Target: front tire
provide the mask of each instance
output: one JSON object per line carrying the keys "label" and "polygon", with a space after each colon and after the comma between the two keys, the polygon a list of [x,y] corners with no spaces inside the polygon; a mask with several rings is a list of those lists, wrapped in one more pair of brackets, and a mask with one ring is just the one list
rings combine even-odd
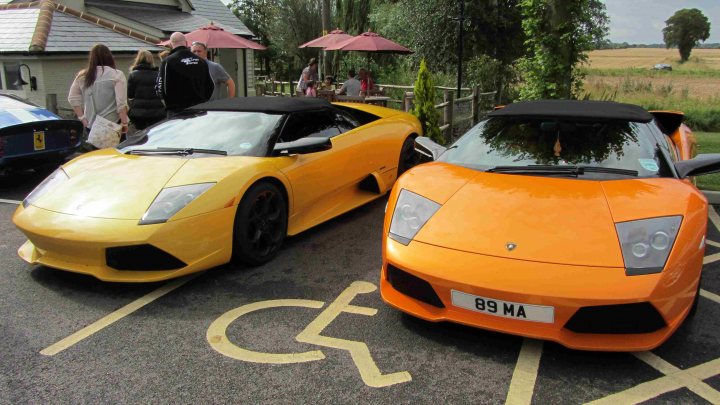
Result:
{"label": "front tire", "polygon": [[251,187],[245,194],[238,207],[234,222],[233,245],[233,260],[253,266],[259,266],[273,259],[277,254],[284,240],[287,230],[287,206],[284,195],[275,185],[267,182],[262,182]]}
{"label": "front tire", "polygon": [[419,163],[419,157],[414,147],[415,141],[414,136],[410,136],[406,138],[401,148],[400,157],[399,155],[398,172],[397,177],[399,178],[403,173],[413,167]]}

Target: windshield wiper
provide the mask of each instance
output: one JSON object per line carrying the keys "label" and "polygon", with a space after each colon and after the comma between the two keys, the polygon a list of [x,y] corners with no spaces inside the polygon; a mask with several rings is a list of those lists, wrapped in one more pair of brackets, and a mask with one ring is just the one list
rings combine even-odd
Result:
{"label": "windshield wiper", "polygon": [[577,176],[582,175],[586,172],[609,173],[630,176],[638,176],[638,172],[634,170],[611,168],[588,166],[572,166],[534,165],[526,166],[497,166],[487,169],[486,172],[497,173],[525,174],[544,175],[560,175]]}
{"label": "windshield wiper", "polygon": [[177,155],[184,156],[196,154],[211,154],[227,156],[227,151],[219,150],[195,148],[157,148],[155,149],[133,149],[125,153],[127,154],[138,155]]}

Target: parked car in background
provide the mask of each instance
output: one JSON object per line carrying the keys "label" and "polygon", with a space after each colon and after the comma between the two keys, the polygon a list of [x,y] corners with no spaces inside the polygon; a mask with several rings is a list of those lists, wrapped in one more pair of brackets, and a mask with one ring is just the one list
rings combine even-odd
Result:
{"label": "parked car in background", "polygon": [[412,168],[397,181],[389,197],[383,233],[383,262],[380,289],[384,301],[404,312],[429,321],[449,321],[515,335],[550,340],[574,349],[613,351],[651,350],[666,341],[697,308],[708,218],[708,200],[691,182],[691,177],[720,170],[720,154],[695,156],[695,139],[679,112],[650,112],[633,105],[612,102],[547,100],[511,104],[493,112],[447,149],[423,137],[416,140],[417,149],[435,161]]}
{"label": "parked car in background", "polygon": [[672,71],[672,67],[670,64],[666,64],[662,63],[663,64],[658,64],[654,65],[652,69],[655,70],[661,70]]}
{"label": "parked car in background", "polygon": [[0,174],[13,169],[46,169],[58,166],[80,145],[83,128],[82,123],[76,120],[66,120],[47,110],[13,95],[0,94]]}

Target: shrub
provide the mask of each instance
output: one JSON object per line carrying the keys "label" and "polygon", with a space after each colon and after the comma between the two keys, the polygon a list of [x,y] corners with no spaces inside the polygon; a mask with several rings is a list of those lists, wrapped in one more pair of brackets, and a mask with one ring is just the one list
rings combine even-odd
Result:
{"label": "shrub", "polygon": [[414,108],[412,112],[420,121],[425,135],[441,145],[445,145],[445,140],[438,126],[438,112],[435,108],[436,92],[432,76],[427,67],[425,60],[421,60],[417,78],[414,87]]}

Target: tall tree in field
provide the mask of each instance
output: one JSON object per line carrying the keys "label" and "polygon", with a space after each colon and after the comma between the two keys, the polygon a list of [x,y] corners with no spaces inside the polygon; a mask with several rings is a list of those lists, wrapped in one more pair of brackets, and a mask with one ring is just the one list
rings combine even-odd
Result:
{"label": "tall tree in field", "polygon": [[663,30],[664,41],[667,48],[678,46],[682,64],[689,59],[692,48],[696,47],[700,41],[704,41],[708,39],[710,34],[710,24],[707,17],[698,9],[682,9],[678,11],[671,17],[665,21],[666,26]]}
{"label": "tall tree in field", "polygon": [[527,56],[521,60],[520,67],[524,83],[520,93],[520,99],[539,99],[554,98],[569,99],[577,96],[582,88],[583,73],[578,70],[580,64],[587,61],[587,52],[604,39],[608,31],[608,18],[602,0],[521,0],[521,7],[523,18],[522,24],[526,38],[525,43]]}

